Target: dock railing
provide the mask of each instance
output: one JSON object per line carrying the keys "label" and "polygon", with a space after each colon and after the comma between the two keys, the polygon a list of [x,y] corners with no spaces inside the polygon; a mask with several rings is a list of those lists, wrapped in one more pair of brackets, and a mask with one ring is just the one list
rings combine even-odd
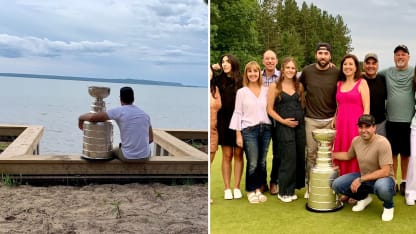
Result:
{"label": "dock railing", "polygon": [[196,139],[196,142],[204,142],[206,147],[208,140],[208,132],[203,130],[154,129],[154,144],[153,155],[149,160],[140,162],[123,162],[117,159],[106,161],[93,161],[82,159],[80,154],[64,154],[56,155],[42,154],[39,151],[39,145],[43,132],[43,126],[0,125],[0,135],[5,135],[16,136],[12,143],[0,154],[0,173],[16,179],[25,180],[52,180],[65,181],[73,179],[82,179],[96,181],[100,180],[104,181],[111,180],[127,181],[161,179],[179,179],[183,178],[196,179],[208,179],[208,154],[196,148],[192,144]]}

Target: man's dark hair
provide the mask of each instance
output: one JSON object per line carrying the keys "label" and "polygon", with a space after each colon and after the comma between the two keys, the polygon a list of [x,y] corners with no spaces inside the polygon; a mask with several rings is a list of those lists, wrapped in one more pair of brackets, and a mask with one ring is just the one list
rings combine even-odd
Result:
{"label": "man's dark hair", "polygon": [[134,93],[132,88],[130,87],[122,87],[120,90],[120,99],[123,103],[128,104],[132,104],[134,101]]}

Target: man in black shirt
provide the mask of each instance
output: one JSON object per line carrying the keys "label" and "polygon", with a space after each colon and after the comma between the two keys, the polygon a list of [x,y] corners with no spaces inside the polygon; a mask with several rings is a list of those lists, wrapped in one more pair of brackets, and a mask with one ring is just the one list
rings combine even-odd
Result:
{"label": "man in black shirt", "polygon": [[385,128],[386,122],[386,107],[385,103],[387,98],[386,79],[383,75],[377,73],[379,67],[378,60],[378,56],[374,53],[369,53],[365,55],[363,66],[364,74],[363,76],[367,82],[370,92],[370,114],[375,117],[376,129],[377,134],[381,135],[386,136],[386,132]]}

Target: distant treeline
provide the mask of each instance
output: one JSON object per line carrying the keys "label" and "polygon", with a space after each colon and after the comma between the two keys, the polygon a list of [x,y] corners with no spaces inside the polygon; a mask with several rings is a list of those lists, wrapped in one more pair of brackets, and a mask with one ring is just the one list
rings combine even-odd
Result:
{"label": "distant treeline", "polygon": [[242,67],[250,60],[254,60],[261,62],[262,55],[265,50],[270,49],[274,50],[277,54],[279,59],[285,56],[292,56],[297,60],[299,69],[306,65],[315,62],[315,48],[318,42],[329,42],[333,47],[332,59],[334,63],[338,65],[343,56],[347,53],[352,51],[351,42],[350,31],[344,23],[342,17],[338,15],[334,17],[324,10],[322,10],[313,4],[307,5],[304,1],[299,9],[296,0],[242,0],[238,1],[228,0],[211,0],[210,8],[211,12],[210,39],[211,63],[219,62],[220,56],[226,53],[230,53],[238,57]]}
{"label": "distant treeline", "polygon": [[9,77],[33,78],[44,79],[65,80],[86,81],[116,83],[138,84],[149,85],[172,86],[189,87],[196,87],[198,86],[194,86],[184,85],[180,83],[176,82],[150,81],[152,80],[127,79],[96,78],[84,77],[63,76],[51,75],[31,74],[9,73],[0,73],[0,76]]}

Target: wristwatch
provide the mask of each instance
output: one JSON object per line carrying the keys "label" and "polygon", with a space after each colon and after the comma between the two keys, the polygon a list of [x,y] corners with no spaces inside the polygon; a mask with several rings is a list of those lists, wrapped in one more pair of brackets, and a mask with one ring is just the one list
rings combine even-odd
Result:
{"label": "wristwatch", "polygon": [[365,181],[361,178],[363,177],[359,177],[359,182],[362,183]]}

